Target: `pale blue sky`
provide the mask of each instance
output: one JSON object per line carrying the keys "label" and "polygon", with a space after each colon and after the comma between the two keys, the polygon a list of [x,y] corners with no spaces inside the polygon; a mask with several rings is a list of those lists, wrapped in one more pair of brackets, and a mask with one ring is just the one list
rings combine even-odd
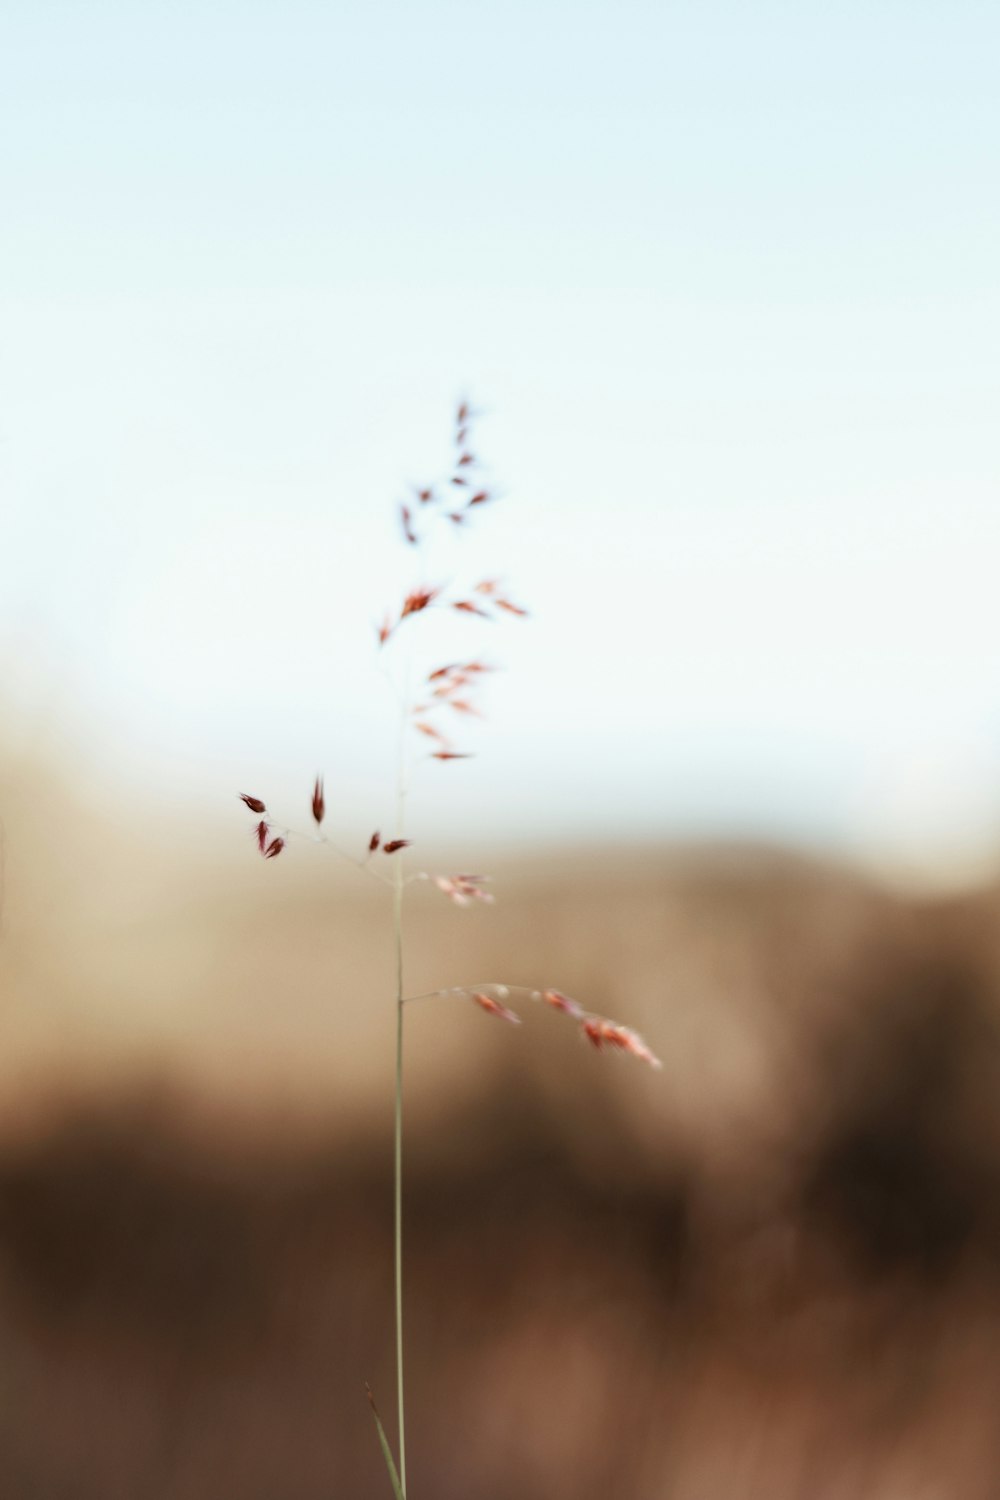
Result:
{"label": "pale blue sky", "polygon": [[1000,11],[988,4],[508,4],[504,5],[7,3],[0,29],[0,184],[3,212],[0,294],[0,646],[9,702],[112,768],[135,791],[206,808],[262,776],[289,793],[322,764],[354,817],[382,797],[384,715],[369,650],[369,623],[404,577],[391,508],[405,478],[433,472],[445,455],[450,404],[466,389],[488,410],[480,435],[508,496],[469,543],[470,567],[503,572],[536,613],[491,650],[511,671],[493,685],[482,756],[422,788],[425,818],[575,836],[733,830],[824,842],[907,861],[1000,845],[1000,737],[997,400],[1000,321]]}

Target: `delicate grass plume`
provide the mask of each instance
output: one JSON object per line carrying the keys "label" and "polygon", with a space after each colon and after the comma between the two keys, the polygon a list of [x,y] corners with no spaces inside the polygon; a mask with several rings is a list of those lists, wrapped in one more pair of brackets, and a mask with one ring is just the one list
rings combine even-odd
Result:
{"label": "delicate grass plume", "polygon": [[[410,997],[404,993],[403,915],[405,892],[414,881],[424,881],[460,908],[494,902],[488,875],[407,870],[406,859],[413,842],[405,835],[405,813],[411,766],[415,758],[449,764],[472,756],[465,737],[470,725],[485,717],[480,701],[482,684],[497,668],[478,653],[465,651],[422,675],[414,692],[402,648],[429,612],[448,612],[458,629],[479,629],[506,620],[524,621],[529,613],[500,579],[489,574],[458,586],[428,581],[424,567],[417,567],[420,575],[396,606],[385,611],[375,629],[377,648],[382,658],[394,657],[398,666],[394,688],[400,708],[395,798],[396,823],[388,837],[376,829],[360,850],[334,840],[328,830],[324,777],[317,774],[308,801],[313,828],[310,836],[276,818],[263,799],[243,792],[238,796],[254,819],[251,832],[260,856],[269,862],[283,853],[294,838],[310,837],[392,890],[393,947],[396,971],[396,1046],[394,1136],[394,1286],[398,1448],[395,1457],[369,1388],[368,1394],[388,1475],[397,1500],[407,1500],[403,1311],[403,1079],[405,1010],[417,1000],[464,999],[492,1018],[520,1026],[519,999],[542,1004],[564,1017],[593,1049],[629,1056],[658,1069],[662,1064],[638,1032],[589,1010],[557,988],[533,989],[494,982],[456,985]],[[464,529],[499,497],[483,473],[472,437],[474,412],[463,400],[454,415],[451,462],[444,476],[431,484],[412,485],[408,497],[398,503],[398,517],[403,541],[423,563],[425,542],[434,531]]]}

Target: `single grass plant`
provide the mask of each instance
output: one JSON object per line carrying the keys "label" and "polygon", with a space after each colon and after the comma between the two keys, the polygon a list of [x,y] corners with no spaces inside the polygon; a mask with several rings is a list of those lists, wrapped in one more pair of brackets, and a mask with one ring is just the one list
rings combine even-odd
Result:
{"label": "single grass plant", "polygon": [[[591,1011],[556,987],[529,988],[492,980],[468,982],[409,996],[405,991],[404,903],[410,885],[426,881],[459,908],[494,901],[488,876],[467,872],[434,873],[409,867],[411,844],[406,832],[406,807],[413,760],[418,757],[445,765],[469,758],[471,753],[456,731],[483,716],[477,700],[481,684],[497,668],[480,654],[464,649],[464,633],[487,622],[525,622],[529,613],[498,578],[483,575],[461,585],[428,583],[424,570],[427,540],[443,529],[467,531],[497,502],[499,492],[486,478],[473,445],[473,411],[463,400],[454,413],[451,467],[439,481],[413,487],[410,497],[399,505],[400,530],[405,545],[415,553],[417,578],[398,604],[384,614],[376,629],[376,647],[398,707],[394,828],[388,836],[375,830],[362,850],[353,850],[332,839],[327,827],[324,781],[317,775],[310,799],[313,838],[388,888],[391,898],[395,991],[395,1053],[393,1231],[395,1354],[398,1445],[394,1455],[370,1387],[365,1385],[389,1478],[397,1500],[407,1500],[404,1352],[403,1198],[405,1014],[410,1004],[438,999],[470,1003],[495,1020],[520,1026],[519,1004],[539,1003],[564,1016],[595,1049],[626,1054],[658,1069],[660,1062],[638,1032]],[[446,614],[454,624],[458,640],[453,659],[416,671],[412,636],[434,614]],[[241,799],[254,817],[253,835],[264,860],[275,860],[299,831],[279,822],[263,799],[243,792]]]}

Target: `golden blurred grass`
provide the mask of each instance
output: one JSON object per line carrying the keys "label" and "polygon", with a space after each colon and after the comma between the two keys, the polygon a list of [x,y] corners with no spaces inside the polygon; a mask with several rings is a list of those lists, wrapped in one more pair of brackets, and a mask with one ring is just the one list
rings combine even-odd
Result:
{"label": "golden blurred grass", "polygon": [[[642,1031],[665,1062],[662,1074],[587,1049],[559,1016],[536,1009],[514,1031],[458,1000],[422,1004],[412,1012],[408,1074],[407,1251],[414,1494],[456,1497],[830,1497],[993,1496],[1000,1476],[996,1429],[999,1115],[997,893],[915,902],[820,861],[769,849],[495,851],[497,907],[459,912],[432,890],[415,893],[407,934],[411,991],[482,979],[557,986]],[[380,1496],[386,1487],[360,1381],[368,1377],[390,1407],[391,966],[388,913],[368,885],[345,880],[311,849],[265,866],[245,845],[241,820],[177,832],[170,810],[140,820],[43,766],[7,764],[3,781],[3,1149],[0,1167],[0,1455],[5,1498]]]}

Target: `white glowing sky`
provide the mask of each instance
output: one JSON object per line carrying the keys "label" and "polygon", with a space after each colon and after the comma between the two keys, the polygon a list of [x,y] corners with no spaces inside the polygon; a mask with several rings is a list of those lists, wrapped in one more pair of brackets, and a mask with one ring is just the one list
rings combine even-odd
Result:
{"label": "white glowing sky", "polygon": [[8,703],[70,746],[80,742],[134,793],[201,809],[245,788],[294,797],[319,765],[349,821],[385,804],[388,719],[371,650],[371,622],[406,577],[392,510],[404,482],[441,466],[454,396],[468,389],[487,411],[479,436],[507,496],[467,543],[472,570],[504,573],[535,614],[482,649],[511,669],[489,687],[492,721],[475,762],[426,771],[418,818],[585,836],[726,829],[893,850],[901,860],[1000,843],[997,436],[1000,232],[999,11],[983,5],[579,4],[128,4],[9,0],[0,68],[4,277],[0,286],[0,643]]}

